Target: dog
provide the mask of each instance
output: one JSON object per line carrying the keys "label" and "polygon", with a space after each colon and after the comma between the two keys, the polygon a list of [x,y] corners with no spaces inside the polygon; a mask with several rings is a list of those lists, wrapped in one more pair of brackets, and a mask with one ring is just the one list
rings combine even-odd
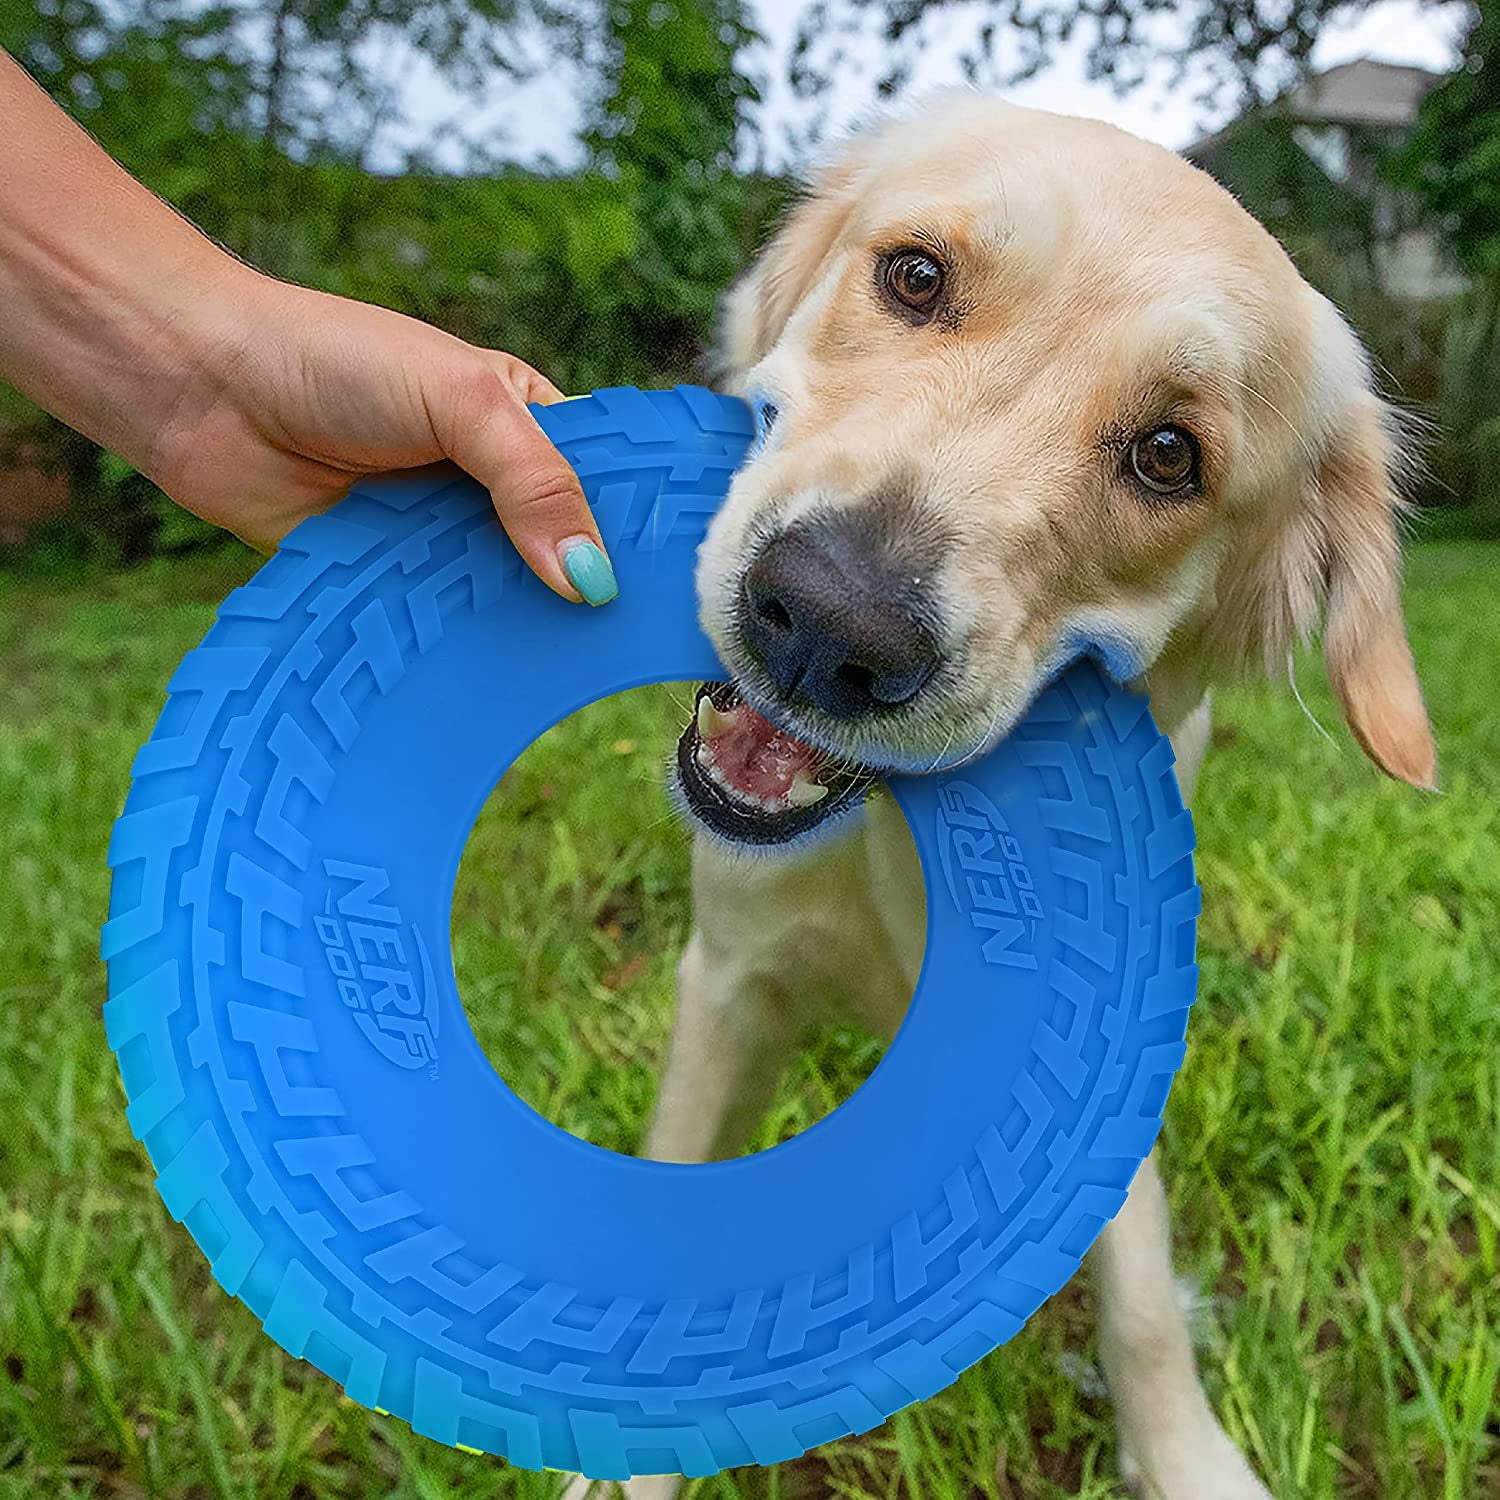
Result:
{"label": "dog", "polygon": [[[1108,126],[955,91],[869,129],[817,176],[725,304],[723,381],[756,411],[757,439],[699,553],[701,619],[731,677],[702,687],[676,757],[677,794],[694,827],[695,930],[680,963],[678,1012],[647,1155],[689,1163],[740,1151],[807,1026],[844,1016],[889,1039],[900,1023],[921,966],[926,916],[915,848],[880,774],[947,770],[982,755],[1011,729],[1047,679],[1082,652],[1148,691],[1189,797],[1209,741],[1212,687],[1246,668],[1285,669],[1292,646],[1321,623],[1326,670],[1352,734],[1380,769],[1421,789],[1435,785],[1435,749],[1398,602],[1399,492],[1409,447],[1353,333],[1265,230],[1207,175],[1170,152]],[[1201,1387],[1172,1272],[1164,1191],[1152,1158],[1090,1255],[1124,1478],[1152,1500],[1267,1500],[1268,1492],[1221,1428]],[[632,1480],[632,1500],[672,1493],[674,1479]]]}

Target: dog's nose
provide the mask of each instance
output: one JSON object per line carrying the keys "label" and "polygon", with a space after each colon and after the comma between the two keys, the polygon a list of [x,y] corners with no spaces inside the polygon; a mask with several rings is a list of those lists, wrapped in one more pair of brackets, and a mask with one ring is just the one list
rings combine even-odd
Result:
{"label": "dog's nose", "polygon": [[910,701],[929,679],[942,657],[931,627],[932,598],[919,569],[871,529],[854,524],[812,523],[793,527],[765,544],[743,576],[740,614],[741,633],[746,649],[788,702],[805,705],[845,720],[868,716]]}

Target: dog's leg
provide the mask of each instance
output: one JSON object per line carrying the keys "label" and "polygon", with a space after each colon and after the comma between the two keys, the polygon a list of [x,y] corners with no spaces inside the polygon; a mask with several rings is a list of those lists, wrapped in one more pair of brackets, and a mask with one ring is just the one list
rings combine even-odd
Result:
{"label": "dog's leg", "polygon": [[[679,962],[676,1014],[668,1062],[661,1081],[657,1107],[644,1154],[654,1160],[695,1163],[733,1155],[749,1135],[764,1109],[797,1038],[771,981],[746,975],[721,956],[715,963],[702,932],[695,932]],[[563,1500],[673,1500],[682,1482],[678,1475],[640,1476],[625,1483],[593,1482],[579,1475],[565,1485]]]}
{"label": "dog's leg", "polygon": [[[700,839],[694,854],[694,905],[699,924],[679,963],[677,1009],[669,1055],[645,1152],[651,1159],[691,1163],[722,1159],[741,1149],[768,1105],[782,1071],[809,1025],[848,1007],[848,994],[861,996],[882,1013],[894,1009],[883,992],[895,986],[896,965],[870,902],[865,838],[858,834],[809,855],[789,860],[745,860]],[[672,1500],[682,1482],[677,1476],[643,1476],[619,1485],[579,1477],[567,1482],[561,1500]]]}
{"label": "dog's leg", "polygon": [[565,1480],[559,1500],[622,1500],[673,1500],[682,1484],[681,1475],[656,1475],[640,1476],[621,1483],[617,1481],[593,1481],[580,1474]]}
{"label": "dog's leg", "polygon": [[[1120,1214],[1103,1231],[1091,1258],[1100,1308],[1100,1354],[1116,1408],[1121,1462],[1127,1480],[1148,1500],[1269,1500],[1269,1496],[1216,1419],[1199,1381],[1187,1319],[1173,1275],[1166,1198],[1154,1155],[1141,1166]],[[1190,800],[1210,737],[1212,711],[1206,698],[1171,734],[1183,798]]]}
{"label": "dog's leg", "polygon": [[783,1068],[812,1025],[848,1011],[850,997],[894,986],[889,944],[870,900],[866,838],[862,831],[795,858],[746,859],[700,837],[693,853],[693,893],[697,927],[679,965],[677,1010],[671,1047],[646,1152],[652,1159],[693,1162],[721,1159],[741,1149],[768,1104]]}
{"label": "dog's leg", "polygon": [[1187,1321],[1172,1271],[1166,1198],[1153,1156],[1140,1167],[1122,1211],[1101,1236],[1092,1256],[1101,1319],[1100,1353],[1116,1410],[1121,1462],[1126,1479],[1148,1500],[1271,1500],[1268,1493],[1219,1424],[1202,1389],[1195,1364]]}
{"label": "dog's leg", "polygon": [[762,1114],[796,1042],[800,1030],[775,982],[713,955],[701,930],[691,938],[678,967],[677,1008],[668,1062],[661,1081],[657,1106],[644,1155],[654,1160],[694,1163],[717,1160],[734,1154],[742,1146]]}

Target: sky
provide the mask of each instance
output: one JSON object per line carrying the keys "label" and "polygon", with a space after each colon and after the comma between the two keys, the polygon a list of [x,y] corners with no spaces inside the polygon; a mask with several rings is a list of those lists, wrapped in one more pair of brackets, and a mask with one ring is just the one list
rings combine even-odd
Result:
{"label": "sky", "polygon": [[[581,89],[562,69],[550,68],[526,83],[502,82],[482,110],[457,98],[430,69],[407,63],[401,95],[409,124],[394,140],[423,140],[438,126],[448,122],[504,159],[538,166],[575,164]],[[1060,49],[1054,63],[1041,75],[1004,92],[1020,104],[1103,119],[1176,150],[1223,121],[1195,102],[1192,83],[1171,87],[1167,77],[1152,79],[1121,99],[1108,84],[1086,79],[1082,46]],[[1359,16],[1324,30],[1314,54],[1314,67],[1324,68],[1363,56],[1445,70],[1453,63],[1462,17],[1461,6],[1432,7],[1409,0],[1384,0]],[[755,26],[767,41],[748,60],[769,83],[760,117],[769,165],[784,166],[797,152],[786,142],[806,125],[806,111],[785,82],[785,59],[805,0],[751,0]],[[871,104],[872,78],[850,71],[821,102],[835,133],[856,122]],[[944,44],[944,31],[935,28],[913,85],[925,89],[960,81],[956,43]],[[947,22],[957,36],[960,18],[950,17]]]}

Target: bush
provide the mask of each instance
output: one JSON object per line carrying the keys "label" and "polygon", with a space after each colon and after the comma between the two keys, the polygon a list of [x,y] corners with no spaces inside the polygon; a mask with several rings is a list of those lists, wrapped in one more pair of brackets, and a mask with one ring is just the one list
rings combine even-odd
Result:
{"label": "bush", "polygon": [[1480,285],[1451,308],[1442,355],[1437,416],[1439,430],[1432,466],[1447,492],[1433,499],[1452,513],[1439,519],[1443,533],[1500,538],[1500,285],[1500,281]]}

